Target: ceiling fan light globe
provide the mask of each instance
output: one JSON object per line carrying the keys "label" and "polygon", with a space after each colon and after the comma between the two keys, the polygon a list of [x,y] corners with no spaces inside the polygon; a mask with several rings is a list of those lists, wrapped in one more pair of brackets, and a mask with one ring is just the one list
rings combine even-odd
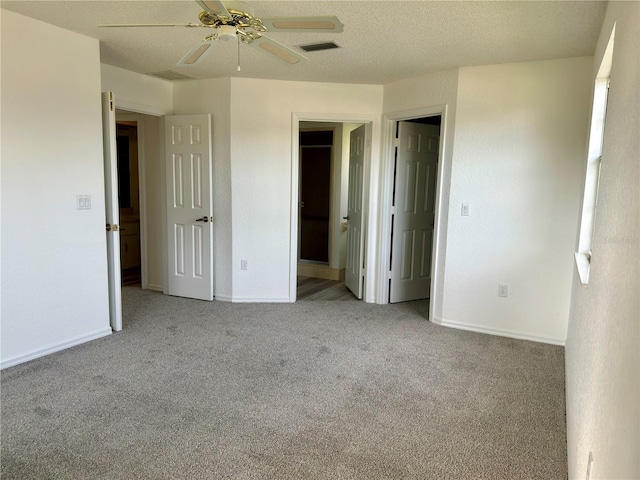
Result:
{"label": "ceiling fan light globe", "polygon": [[218,39],[224,41],[236,41],[236,27],[229,25],[223,25],[218,28]]}

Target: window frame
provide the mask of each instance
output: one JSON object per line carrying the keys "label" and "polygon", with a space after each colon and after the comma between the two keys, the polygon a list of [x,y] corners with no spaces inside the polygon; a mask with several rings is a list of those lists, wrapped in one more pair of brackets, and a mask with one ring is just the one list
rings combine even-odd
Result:
{"label": "window frame", "polygon": [[576,266],[580,277],[581,284],[586,287],[589,282],[590,267],[594,254],[593,250],[594,238],[597,215],[597,208],[603,159],[604,136],[606,125],[606,117],[609,94],[615,34],[615,25],[614,25],[595,79],[590,129],[583,193],[581,217],[577,251],[575,255]]}

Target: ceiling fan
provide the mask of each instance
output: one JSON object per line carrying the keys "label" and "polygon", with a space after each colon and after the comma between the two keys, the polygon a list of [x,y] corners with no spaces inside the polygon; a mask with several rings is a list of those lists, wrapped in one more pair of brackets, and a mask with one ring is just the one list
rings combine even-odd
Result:
{"label": "ceiling fan", "polygon": [[342,33],[343,25],[336,16],[256,18],[252,8],[244,2],[236,1],[204,0],[195,0],[204,9],[198,16],[200,23],[174,24],[103,24],[98,27],[173,27],[206,28],[214,31],[192,48],[176,65],[187,66],[198,64],[216,41],[235,41],[258,48],[262,52],[268,53],[289,64],[293,65],[306,60],[304,56],[292,49],[268,37],[264,33],[268,31],[295,32],[321,32]]}

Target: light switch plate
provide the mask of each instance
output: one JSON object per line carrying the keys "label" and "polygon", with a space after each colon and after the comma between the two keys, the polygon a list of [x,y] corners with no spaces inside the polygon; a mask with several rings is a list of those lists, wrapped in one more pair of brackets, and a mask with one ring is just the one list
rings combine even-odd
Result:
{"label": "light switch plate", "polygon": [[76,196],[77,200],[77,209],[80,210],[90,210],[91,208],[91,195],[78,195]]}

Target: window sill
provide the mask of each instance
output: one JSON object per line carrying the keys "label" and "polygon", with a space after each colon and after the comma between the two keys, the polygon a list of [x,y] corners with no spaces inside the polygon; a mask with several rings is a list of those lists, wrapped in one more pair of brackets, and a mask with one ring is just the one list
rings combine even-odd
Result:
{"label": "window sill", "polygon": [[588,286],[590,266],[590,255],[585,253],[581,253],[575,252],[575,260],[581,283],[584,288]]}

